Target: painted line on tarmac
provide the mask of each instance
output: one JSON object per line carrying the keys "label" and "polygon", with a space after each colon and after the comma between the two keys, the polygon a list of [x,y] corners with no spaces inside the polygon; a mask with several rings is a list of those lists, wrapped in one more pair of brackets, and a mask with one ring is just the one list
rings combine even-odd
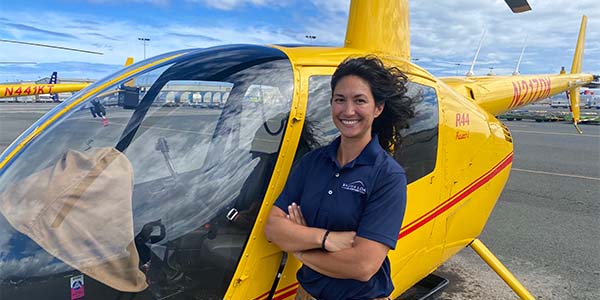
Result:
{"label": "painted line on tarmac", "polygon": [[600,181],[600,178],[578,175],[571,174],[559,173],[541,171],[522,169],[516,168],[512,168],[512,170],[517,171],[531,173],[547,175],[576,178]]}
{"label": "painted line on tarmac", "polygon": [[0,113],[1,114],[5,114],[22,113],[40,113],[44,114],[48,112],[50,110],[2,110]]}
{"label": "painted line on tarmac", "polygon": [[580,134],[572,133],[568,133],[548,132],[534,131],[518,130],[509,130],[512,132],[524,133],[539,134],[558,135],[576,136],[593,137],[600,137],[600,135]]}
{"label": "painted line on tarmac", "polygon": [[507,125],[510,129],[512,127],[516,127],[529,128],[533,126],[527,125],[519,125],[508,123],[509,124],[505,123],[503,124]]}

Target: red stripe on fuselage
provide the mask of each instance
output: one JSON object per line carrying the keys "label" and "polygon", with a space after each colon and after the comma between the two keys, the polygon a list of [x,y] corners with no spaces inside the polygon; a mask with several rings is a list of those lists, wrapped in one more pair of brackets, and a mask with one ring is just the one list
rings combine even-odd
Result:
{"label": "red stripe on fuselage", "polygon": [[511,163],[513,158],[513,153],[511,153],[490,170],[470,184],[462,190],[437,206],[422,216],[410,223],[402,229],[398,237],[399,240],[426,224],[464,199],[482,186],[488,182]]}
{"label": "red stripe on fuselage", "polygon": [[[274,300],[279,299],[284,299],[290,295],[294,294],[296,291],[299,284],[299,283],[296,282],[296,283],[276,291],[275,295],[282,293],[289,289],[292,289],[284,294],[277,296],[273,298]],[[254,299],[255,300],[263,299],[264,297],[268,296],[269,292],[267,292],[263,294]]]}
{"label": "red stripe on fuselage", "polygon": [[295,288],[285,293],[273,298],[273,300],[281,300],[293,295],[296,294],[297,290],[297,288]]}
{"label": "red stripe on fuselage", "polygon": [[[500,165],[501,165],[504,160],[507,159],[508,156],[507,156],[488,171],[481,176],[477,179],[472,182],[460,191],[453,196],[438,205],[425,214],[414,220],[410,223],[404,226],[401,230],[403,229],[405,230],[412,225],[417,222],[426,217],[431,213],[432,213],[445,204],[453,199],[453,198],[462,193],[473,185],[484,177],[488,175],[490,173]],[[508,155],[512,155],[512,153]]]}

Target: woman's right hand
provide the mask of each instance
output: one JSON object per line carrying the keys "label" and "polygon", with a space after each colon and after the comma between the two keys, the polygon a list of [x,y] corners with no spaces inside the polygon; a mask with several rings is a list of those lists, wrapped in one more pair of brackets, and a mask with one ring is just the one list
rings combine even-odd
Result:
{"label": "woman's right hand", "polygon": [[295,203],[292,203],[288,208],[288,218],[293,222],[300,225],[307,226],[306,220],[305,219],[302,213],[300,206]]}
{"label": "woman's right hand", "polygon": [[327,237],[325,241],[325,249],[330,252],[334,252],[350,248],[353,246],[354,240],[357,232],[351,231],[343,231],[341,232],[331,231]]}

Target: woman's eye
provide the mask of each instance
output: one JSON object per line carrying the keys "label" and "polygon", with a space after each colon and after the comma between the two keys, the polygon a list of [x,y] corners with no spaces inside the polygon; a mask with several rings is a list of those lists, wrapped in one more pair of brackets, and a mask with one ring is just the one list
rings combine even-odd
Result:
{"label": "woman's eye", "polygon": [[334,100],[333,101],[337,103],[341,103],[345,100],[342,98],[334,98]]}

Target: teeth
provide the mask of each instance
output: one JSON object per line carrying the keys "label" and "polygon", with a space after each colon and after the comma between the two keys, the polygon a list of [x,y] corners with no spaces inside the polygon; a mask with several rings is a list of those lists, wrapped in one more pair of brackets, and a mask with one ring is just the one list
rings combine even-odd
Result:
{"label": "teeth", "polygon": [[358,120],[341,120],[341,122],[345,125],[350,125],[358,123]]}

